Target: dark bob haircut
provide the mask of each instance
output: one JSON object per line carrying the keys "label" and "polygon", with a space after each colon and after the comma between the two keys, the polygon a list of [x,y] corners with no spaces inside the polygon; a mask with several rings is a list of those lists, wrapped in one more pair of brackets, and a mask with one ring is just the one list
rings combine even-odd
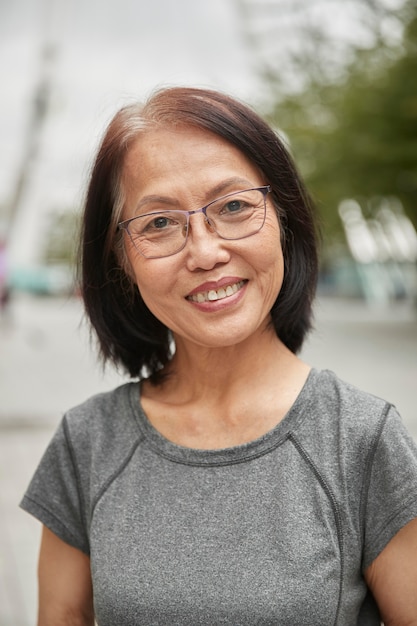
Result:
{"label": "dark bob haircut", "polygon": [[265,176],[272,189],[272,196],[281,226],[284,261],[284,278],[282,288],[271,310],[272,322],[279,338],[294,353],[299,352],[312,321],[312,304],[315,294],[318,270],[317,237],[314,208],[290,155],[277,135],[251,108],[232,98],[216,91],[184,87],[174,87],[158,91],[144,104],[127,105],[118,112],[108,126],[94,162],[86,197],[81,246],[81,291],[87,315],[97,335],[100,354],[104,362],[110,361],[126,370],[133,377],[149,376],[158,383],[158,373],[171,357],[172,339],[169,329],[152,314],[142,300],[139,290],[125,269],[123,239],[117,229],[124,203],[123,172],[125,158],[132,144],[150,129],[159,127],[192,126],[212,132],[237,147]]}

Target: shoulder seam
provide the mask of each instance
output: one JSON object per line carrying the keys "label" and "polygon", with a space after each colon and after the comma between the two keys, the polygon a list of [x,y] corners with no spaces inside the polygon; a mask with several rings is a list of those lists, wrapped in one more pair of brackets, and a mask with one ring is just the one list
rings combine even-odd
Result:
{"label": "shoulder seam", "polygon": [[145,439],[144,435],[141,435],[133,444],[131,448],[127,454],[124,460],[108,479],[105,482],[101,488],[92,502],[91,506],[90,519],[90,524],[93,517],[95,509],[101,499],[110,486],[118,476],[122,473],[129,463],[138,447]]}
{"label": "shoulder seam", "polygon": [[88,536],[86,529],[87,511],[86,504],[83,492],[81,487],[82,483],[80,473],[76,461],[76,457],[75,452],[70,436],[69,428],[66,415],[64,415],[63,422],[63,428],[66,444],[67,444],[76,480],[76,484],[77,490],[80,506],[80,510],[81,522],[87,538]]}
{"label": "shoulder seam", "polygon": [[345,554],[343,528],[341,517],[340,508],[336,498],[330,486],[320,471],[316,466],[312,459],[294,433],[290,433],[288,438],[293,444],[301,456],[311,469],[319,482],[330,502],[334,514],[336,525],[340,555],[340,567],[339,590],[339,594],[334,625],[336,626],[339,620],[343,592],[345,561]]}
{"label": "shoulder seam", "polygon": [[361,537],[362,549],[363,549],[365,538],[365,524],[364,524],[371,474],[373,464],[377,448],[390,411],[393,405],[389,403],[386,403],[383,409],[375,432],[374,437],[369,449],[369,453],[365,464],[363,484],[361,492],[359,512],[359,519],[361,531]]}

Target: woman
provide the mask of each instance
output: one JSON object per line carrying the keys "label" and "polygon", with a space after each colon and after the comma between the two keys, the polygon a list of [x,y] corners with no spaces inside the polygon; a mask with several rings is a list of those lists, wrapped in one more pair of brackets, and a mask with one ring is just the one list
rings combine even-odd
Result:
{"label": "woman", "polygon": [[35,475],[21,505],[44,523],[39,565],[39,625],[74,624],[108,626],[172,624],[221,624],[340,625],[417,624],[417,449],[393,407],[340,381],[332,372],[314,370],[296,356],[311,325],[311,310],[317,274],[316,237],[312,205],[289,156],[277,136],[251,109],[220,93],[190,88],[171,88],[155,93],[144,106],[134,105],[122,109],[110,123],[95,161],[85,206],[82,263],[82,291],[86,310],[99,341],[101,355],[139,379],[72,409],[64,418]]}

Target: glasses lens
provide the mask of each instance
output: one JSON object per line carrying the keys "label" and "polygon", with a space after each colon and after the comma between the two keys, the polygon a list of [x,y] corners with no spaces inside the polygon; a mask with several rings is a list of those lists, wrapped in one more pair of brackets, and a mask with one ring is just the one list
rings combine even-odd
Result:
{"label": "glasses lens", "polygon": [[139,252],[146,258],[155,258],[169,256],[181,250],[184,246],[186,241],[187,225],[187,214],[182,211],[166,211],[152,213],[142,216],[136,218],[129,223],[128,230],[131,240]]}
{"label": "glasses lens", "polygon": [[225,196],[215,201],[208,206],[206,213],[210,223],[218,235],[223,238],[231,240],[245,238],[258,232],[264,224],[266,211],[266,202],[264,193],[258,189],[246,190]]}
{"label": "glasses lens", "polygon": [[[258,189],[239,191],[238,192],[224,196],[212,202],[205,208],[190,213],[204,212],[211,227],[221,238],[229,240],[236,240],[248,237],[260,231],[264,224],[266,212],[266,202],[265,193]],[[186,245],[189,214],[185,211],[159,211],[139,216],[128,222],[127,230],[132,241],[137,250],[146,258],[158,258],[172,255],[178,252]]]}

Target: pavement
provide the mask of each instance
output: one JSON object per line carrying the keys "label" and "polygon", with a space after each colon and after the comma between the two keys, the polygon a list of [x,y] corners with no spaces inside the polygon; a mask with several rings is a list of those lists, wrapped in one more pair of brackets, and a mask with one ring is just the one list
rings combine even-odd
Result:
{"label": "pavement", "polygon": [[[96,361],[87,330],[82,321],[81,303],[75,298],[37,298],[19,294],[14,300],[7,316],[0,320],[0,626],[34,626],[36,622],[36,565],[39,546],[40,524],[18,508],[18,504],[56,425],[65,411],[94,393],[114,387],[125,379],[115,371],[103,371]],[[316,330],[308,341],[302,353],[304,359],[315,367],[332,369],[342,378],[396,404],[413,436],[417,439],[417,311],[407,301],[383,307],[372,307],[361,301],[320,298],[316,306]]]}

